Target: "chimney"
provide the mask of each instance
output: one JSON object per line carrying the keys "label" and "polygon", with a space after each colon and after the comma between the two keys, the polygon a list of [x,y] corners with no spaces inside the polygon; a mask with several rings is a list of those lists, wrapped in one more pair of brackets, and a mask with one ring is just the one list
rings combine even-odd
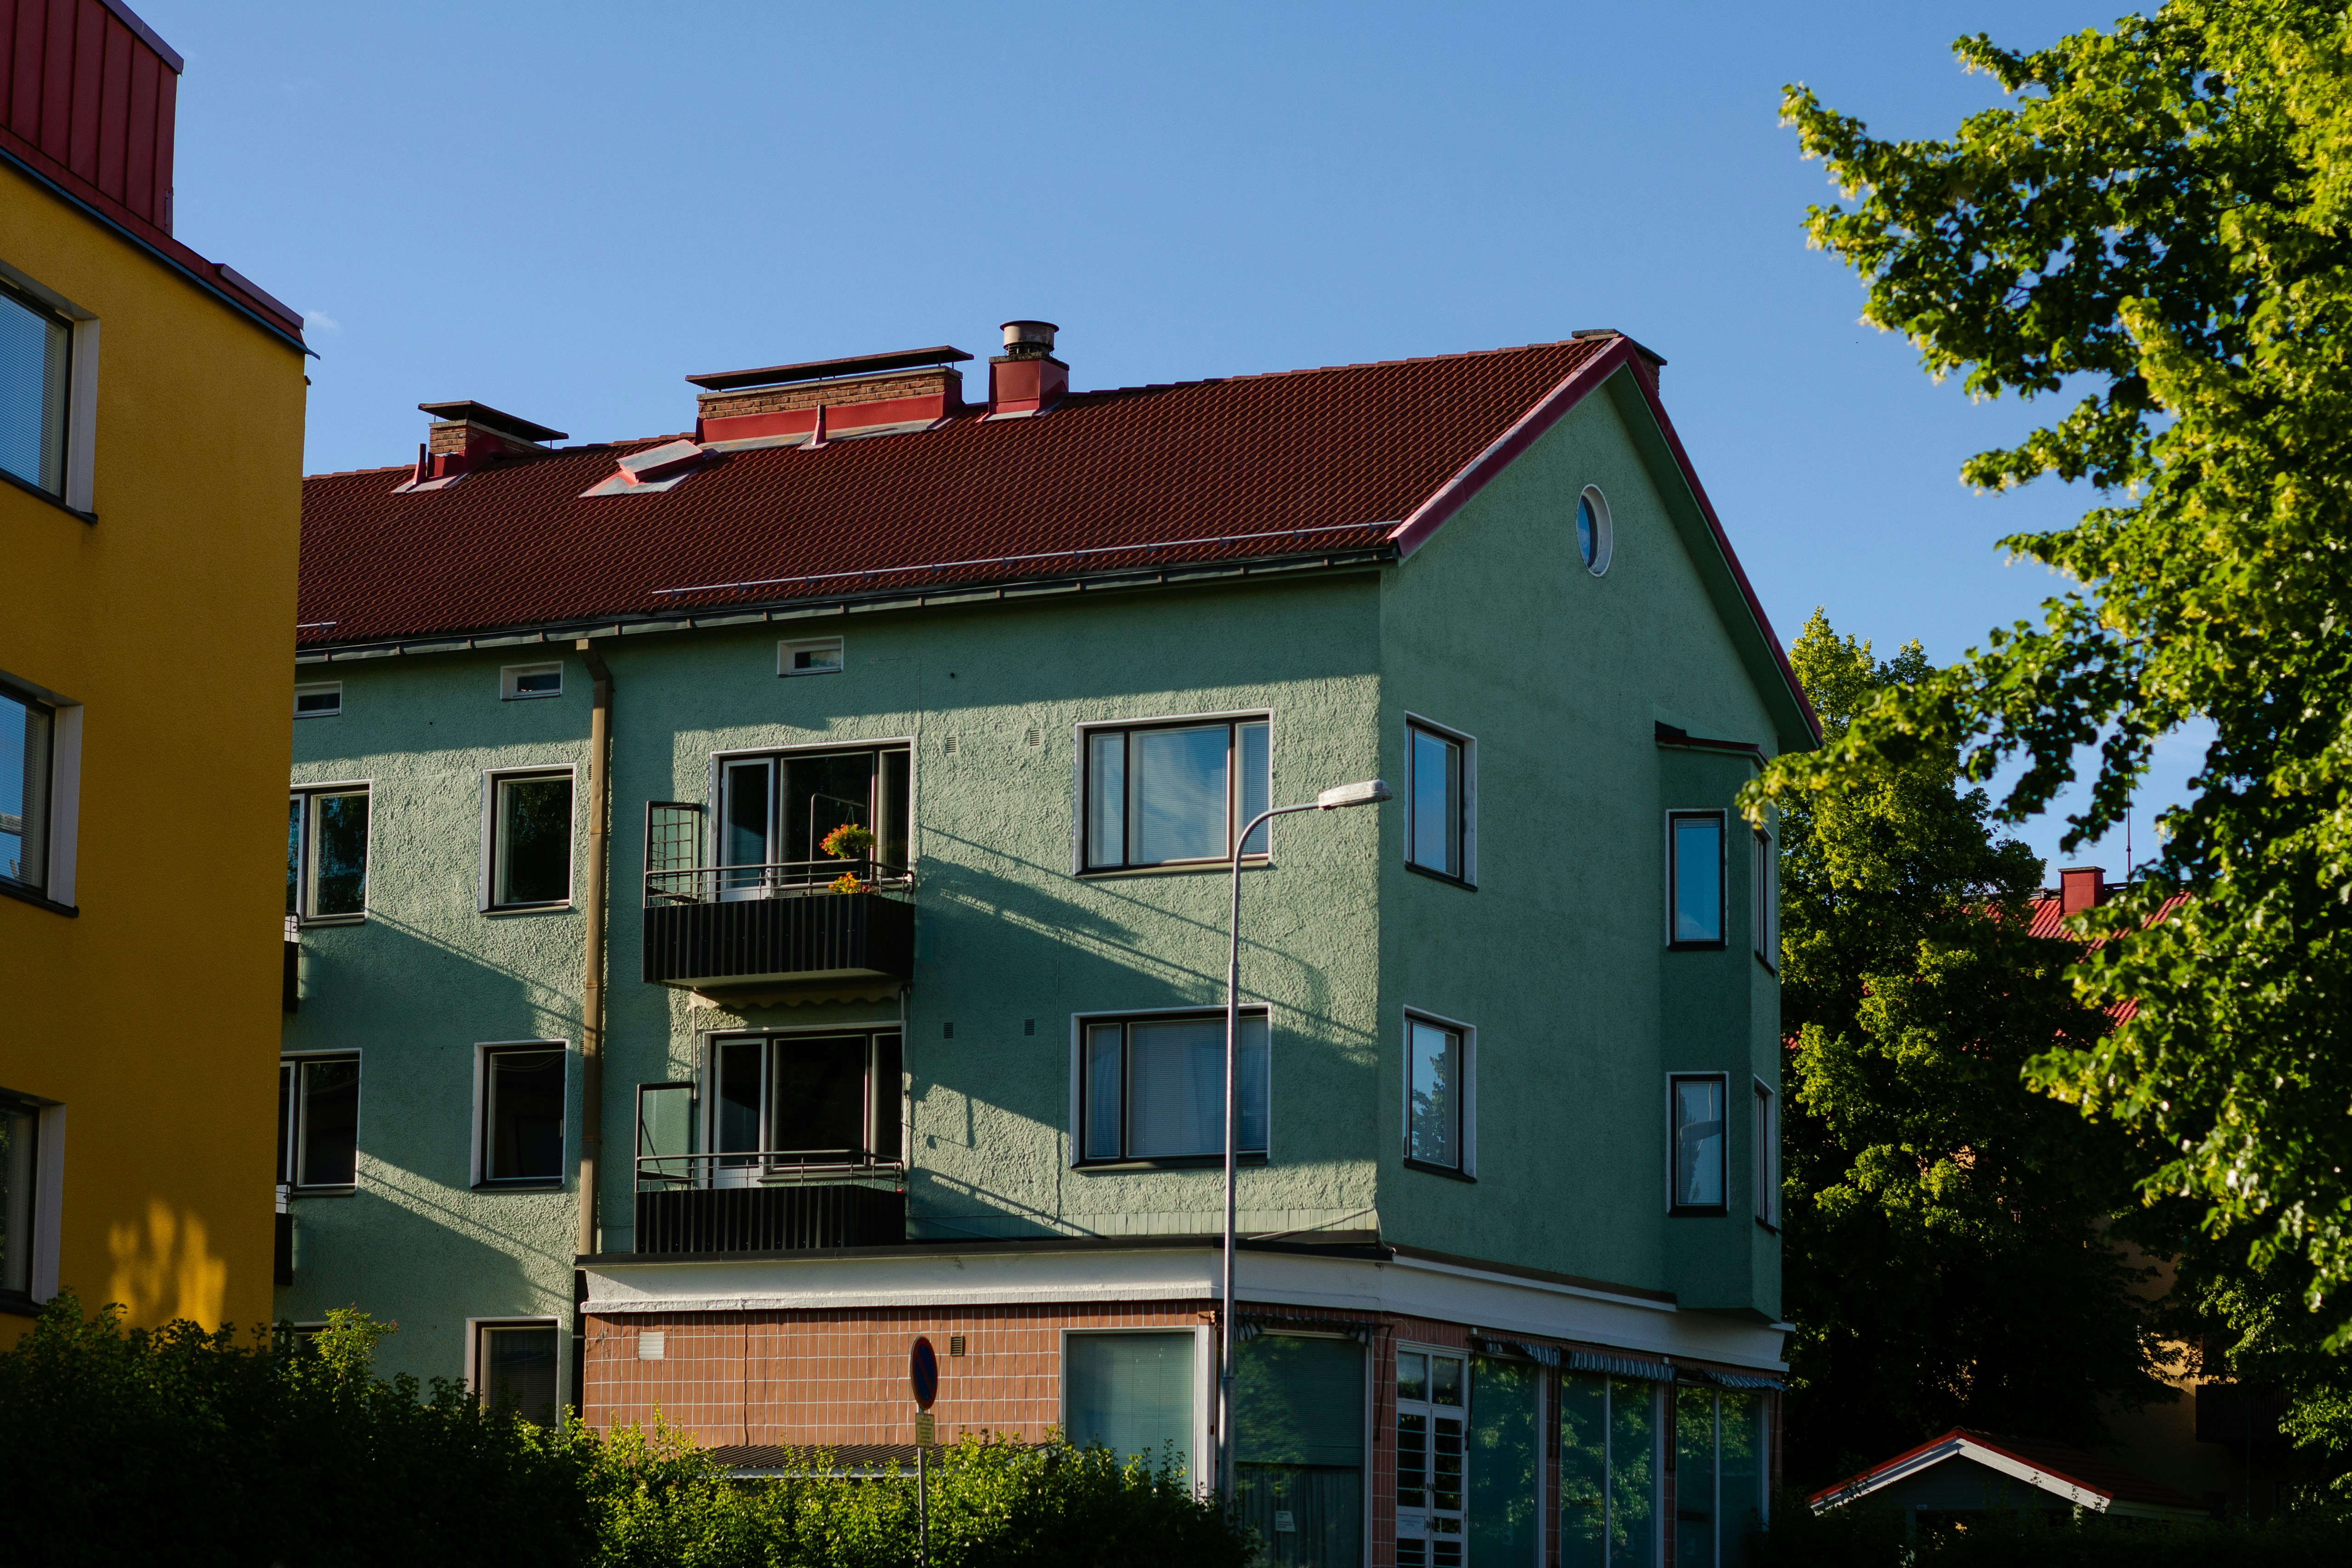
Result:
{"label": "chimney", "polygon": [[546,450],[542,443],[568,439],[567,433],[551,429],[469,400],[418,404],[419,410],[434,416],[426,442],[420,444],[416,469],[409,485],[419,488],[451,482],[496,456],[537,455]]}
{"label": "chimney", "polygon": [[1068,392],[1068,367],[1053,355],[1057,325],[1038,320],[1014,320],[1003,323],[1004,353],[991,360],[990,418],[1017,417],[1045,412]]}
{"label": "chimney", "polygon": [[2062,914],[2070,916],[2082,911],[2098,906],[2104,902],[2104,867],[2064,868],[2061,873],[2061,899]]}
{"label": "chimney", "polygon": [[973,356],[950,345],[732,371],[697,374],[685,378],[699,388],[695,440],[703,444],[747,443],[821,446],[840,436],[924,428],[962,409],[961,373],[952,366]]}

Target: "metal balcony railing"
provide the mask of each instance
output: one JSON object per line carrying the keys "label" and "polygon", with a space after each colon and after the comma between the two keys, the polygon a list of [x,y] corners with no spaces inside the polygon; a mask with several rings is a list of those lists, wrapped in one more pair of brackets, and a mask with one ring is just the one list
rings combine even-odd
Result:
{"label": "metal balcony railing", "polygon": [[905,978],[912,975],[914,923],[911,877],[906,870],[867,858],[650,871],[646,875],[642,975],[648,982],[696,988],[825,981],[862,982]]}
{"label": "metal balcony railing", "polygon": [[635,1160],[637,1190],[720,1189],[765,1186],[870,1180],[898,1181],[905,1170],[900,1161],[882,1159],[866,1151],[812,1151],[761,1150],[636,1155]]}
{"label": "metal balcony railing", "polygon": [[860,1152],[762,1151],[754,1153],[641,1155],[637,1160],[634,1250],[641,1254],[719,1253],[800,1250],[896,1245],[906,1239],[906,1204],[902,1167]]}
{"label": "metal balcony railing", "polygon": [[783,897],[846,894],[845,878],[869,893],[903,897],[911,890],[911,873],[906,868],[866,857],[651,871],[646,873],[645,906],[648,909]]}

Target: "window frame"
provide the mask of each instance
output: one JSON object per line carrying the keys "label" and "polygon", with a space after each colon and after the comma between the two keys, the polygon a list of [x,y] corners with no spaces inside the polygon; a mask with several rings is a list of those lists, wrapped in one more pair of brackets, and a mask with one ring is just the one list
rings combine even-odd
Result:
{"label": "window frame", "polygon": [[[845,672],[845,636],[835,635],[827,637],[780,640],[777,646],[777,674],[780,678],[793,678],[841,674]],[[821,653],[829,652],[835,655],[833,663],[803,668],[794,667],[795,656],[802,653]]]}
{"label": "window frame", "polygon": [[26,1207],[30,1239],[26,1289],[21,1293],[0,1288],[0,1312],[33,1314],[58,1293],[58,1285],[67,1105],[33,1095],[0,1089],[0,1105],[32,1118],[34,1148],[28,1164],[31,1190]]}
{"label": "window frame", "polygon": [[[572,908],[578,878],[580,792],[577,764],[566,763],[486,769],[482,774],[482,822],[477,912],[486,915],[535,913]],[[500,878],[499,856],[503,834],[502,801],[506,784],[556,779],[566,779],[572,786],[564,896],[560,900],[499,902]]]}
{"label": "window frame", "polygon": [[[366,921],[373,882],[373,849],[376,821],[373,808],[372,779],[289,784],[289,800],[301,800],[303,812],[297,887],[297,908],[291,912],[300,926],[361,925]],[[368,800],[368,823],[362,856],[360,908],[351,912],[324,915],[312,914],[316,898],[316,868],[315,840],[317,830],[316,799],[320,796],[353,795],[364,795]]]}
{"label": "window frame", "polygon": [[[1399,1337],[1386,1359],[1390,1418],[1389,1500],[1392,1521],[1404,1511],[1401,1500],[1402,1441],[1401,1425],[1406,1404],[1421,1406],[1433,1424],[1440,1409],[1458,1409],[1462,1430],[1463,1463],[1460,1478],[1462,1506],[1455,1510],[1441,1510],[1427,1505],[1411,1511],[1423,1515],[1444,1514],[1458,1518],[1461,1527],[1458,1536],[1467,1558],[1473,1457],[1470,1446],[1473,1350],[1466,1346],[1442,1345]],[[1461,1400],[1456,1406],[1444,1406],[1427,1396],[1433,1391],[1425,1386],[1423,1397],[1407,1402],[1401,1392],[1400,1358],[1408,1354],[1433,1359],[1440,1356],[1461,1363]],[[1544,1451],[1551,1465],[1550,1479],[1538,1480],[1538,1509],[1543,1493],[1557,1487],[1557,1455],[1547,1447]],[[1429,1431],[1430,1465],[1422,1471],[1425,1479],[1434,1474],[1435,1432],[1433,1424]],[[1546,1392],[1541,1406],[1548,1414],[1558,1400],[1556,1387]],[[1438,1490],[1425,1479],[1423,1494]],[[1373,1490],[1368,1475],[1367,1490]],[[1425,1533],[1417,1539],[1433,1539]]]}
{"label": "window frame", "polygon": [[[905,819],[905,865],[902,875],[877,877],[877,881],[895,884],[912,881],[919,860],[918,806],[920,788],[915,765],[919,745],[912,737],[891,737],[872,739],[727,748],[708,753],[700,845],[701,869],[716,874],[727,869],[725,836],[728,831],[727,770],[733,765],[866,752],[876,753],[876,773],[882,773],[881,753],[904,751],[907,760],[906,792],[899,808]],[[771,768],[766,853],[774,853],[781,831],[780,801],[775,797],[774,770]],[[878,857],[883,845],[877,841],[874,853]],[[694,805],[691,801],[661,803]]]}
{"label": "window frame", "polygon": [[[285,1124],[280,1132],[277,1167],[279,1186],[290,1197],[346,1195],[355,1192],[366,1076],[361,1051],[347,1050],[324,1050],[299,1051],[281,1051],[279,1059],[280,1092],[284,1095],[287,1077],[291,1072],[294,1086]],[[305,1134],[306,1103],[300,1071],[305,1065],[348,1061],[360,1070],[353,1093],[353,1139],[352,1180],[348,1183],[306,1184],[300,1181]]]}
{"label": "window frame", "polygon": [[16,297],[28,309],[63,324],[68,330],[67,382],[63,397],[61,489],[54,492],[5,470],[0,470],[1,479],[35,497],[68,510],[85,523],[94,523],[94,464],[100,321],[95,315],[15,268],[0,261],[0,290]]}
{"label": "window frame", "polygon": [[[1593,516],[1595,546],[1593,559],[1586,562],[1579,547],[1580,567],[1594,578],[1603,578],[1609,570],[1613,556],[1613,521],[1606,497],[1598,485],[1594,484],[1581,487],[1577,497],[1578,505],[1591,503]],[[1576,520],[1572,511],[1570,520],[1571,537],[1574,532]]]}
{"label": "window frame", "polygon": [[[690,1080],[641,1082],[639,1089],[691,1083],[693,1094],[691,1137],[698,1152],[688,1160],[694,1186],[756,1186],[819,1171],[902,1171],[908,1167],[910,1135],[906,1092],[907,1028],[897,1019],[765,1028],[751,1026],[705,1029],[698,1035],[698,1069]],[[834,1039],[863,1034],[866,1040],[865,1134],[868,1145],[862,1160],[790,1161],[778,1156],[799,1152],[771,1149],[775,1120],[774,1061],[779,1046],[791,1040]],[[761,1149],[731,1152],[719,1148],[718,1120],[722,1108],[718,1078],[721,1047],[755,1040],[761,1043],[760,1103],[757,1112]],[[881,1158],[872,1146],[882,1128],[885,1100],[894,1111],[898,1153],[895,1158]],[[893,1036],[899,1042],[898,1082],[885,1082],[880,1041]],[[748,1177],[719,1178],[723,1155],[736,1155],[747,1164],[722,1168],[751,1173]]]}
{"label": "window frame", "polygon": [[488,1407],[489,1393],[481,1385],[484,1374],[483,1343],[486,1331],[521,1328],[551,1328],[555,1337],[555,1387],[551,1414],[560,1424],[566,1406],[567,1335],[562,1321],[552,1316],[468,1316],[465,1321],[464,1387],[478,1402]]}
{"label": "window frame", "polygon": [[[1223,1167],[1223,1151],[1193,1155],[1131,1155],[1127,1153],[1130,1115],[1128,1096],[1132,1079],[1125,1065],[1132,1037],[1122,1033],[1119,1156],[1089,1158],[1085,1155],[1089,1082],[1086,1065],[1087,1031],[1091,1027],[1212,1018],[1221,1022],[1226,1015],[1223,1008],[1177,1008],[1100,1010],[1071,1014],[1070,1101],[1066,1167],[1074,1171],[1099,1172],[1178,1170]],[[1240,1008],[1240,1019],[1260,1019],[1266,1024],[1266,1150],[1236,1149],[1236,1166],[1264,1166],[1269,1163],[1276,1137],[1273,1074],[1275,1035],[1270,1006],[1259,1004]]]}
{"label": "window frame", "polygon": [[1070,1399],[1073,1380],[1069,1375],[1069,1342],[1074,1336],[1106,1337],[1116,1335],[1191,1333],[1194,1338],[1192,1404],[1192,1452],[1186,1457],[1188,1475],[1201,1474],[1202,1458],[1213,1452],[1213,1416],[1218,1358],[1212,1327],[1195,1322],[1131,1324],[1110,1327],[1060,1328],[1057,1333],[1055,1372],[1057,1416],[1061,1431],[1070,1431]]}
{"label": "window frame", "polygon": [[[341,716],[344,683],[339,680],[330,682],[299,683],[293,688],[293,717],[298,720],[338,716]],[[304,711],[300,705],[304,695],[315,695],[331,693],[335,699],[333,707]]]}
{"label": "window frame", "polygon": [[[562,660],[501,666],[499,680],[500,701],[524,701],[560,698],[564,693],[564,665]],[[525,677],[551,674],[556,676],[556,685],[553,690],[521,690],[519,683]]]}
{"label": "window frame", "polygon": [[[1402,1155],[1404,1167],[1475,1185],[1476,1179],[1477,1031],[1475,1026],[1421,1009],[1408,1007],[1403,1009],[1403,1031],[1401,1038],[1403,1048]],[[1418,1023],[1458,1035],[1463,1089],[1456,1110],[1455,1139],[1462,1163],[1456,1167],[1418,1158],[1412,1153],[1412,1030]]]}
{"label": "window frame", "polygon": [[[1245,798],[1238,758],[1243,747],[1239,731],[1246,725],[1264,724],[1266,736],[1266,801],[1271,807],[1275,744],[1273,711],[1269,708],[1081,722],[1074,727],[1075,742],[1073,786],[1073,874],[1081,877],[1156,874],[1231,866],[1234,836],[1245,824]],[[1133,803],[1131,737],[1139,733],[1207,727],[1222,723],[1228,727],[1225,852],[1214,856],[1145,862],[1127,861],[1128,815]],[[1129,737],[1122,768],[1129,773],[1129,801],[1122,805],[1120,858],[1117,863],[1090,864],[1090,823],[1093,795],[1093,740],[1109,733]],[[1244,866],[1270,863],[1273,821],[1259,826],[1261,848],[1244,851],[1240,858]]]}
{"label": "window frame", "polygon": [[[1729,1073],[1718,1071],[1670,1071],[1666,1076],[1666,1133],[1664,1171],[1668,1218],[1726,1218],[1730,1211]],[[1718,1158],[1721,1201],[1711,1205],[1693,1205],[1681,1203],[1675,1179],[1676,1139],[1676,1088],[1684,1082],[1710,1082],[1717,1085],[1722,1097],[1722,1119]]]}
{"label": "window frame", "polygon": [[[1729,948],[1728,896],[1728,847],[1730,837],[1727,811],[1720,808],[1680,808],[1665,812],[1665,852],[1664,907],[1666,944],[1669,951],[1722,951]],[[1706,821],[1715,823],[1717,838],[1716,938],[1708,940],[1680,940],[1676,935],[1681,910],[1679,836],[1675,825],[1685,821]]]}
{"label": "window frame", "polygon": [[1769,829],[1753,829],[1754,850],[1751,866],[1751,915],[1756,956],[1768,971],[1777,976],[1780,965],[1779,867],[1776,840]]}
{"label": "window frame", "polygon": [[[1403,863],[1410,872],[1474,892],[1478,884],[1477,849],[1477,740],[1474,736],[1409,711],[1404,714],[1405,733],[1402,774],[1405,788],[1402,834]],[[1459,748],[1458,787],[1461,799],[1455,803],[1454,831],[1458,835],[1461,873],[1457,875],[1422,863],[1414,859],[1417,776],[1413,762],[1414,732],[1421,731]]]}
{"label": "window frame", "polygon": [[37,770],[28,756],[25,781],[28,797],[19,821],[18,838],[34,840],[39,857],[38,877],[16,877],[0,869],[0,887],[45,901],[49,897],[51,862],[55,846],[55,819],[58,790],[58,707],[43,695],[15,682],[0,677],[0,695],[26,709],[28,717],[37,715],[42,722],[43,743]]}
{"label": "window frame", "polygon": [[1754,1090],[1751,1164],[1756,1190],[1754,1207],[1758,1223],[1777,1233],[1781,1228],[1781,1160],[1779,1093],[1759,1076],[1751,1080]]}
{"label": "window frame", "polygon": [[[542,1039],[476,1042],[474,1052],[471,1182],[474,1190],[499,1191],[530,1190],[562,1190],[568,1185],[573,1163],[572,1129],[569,1113],[573,1074],[571,1043],[568,1040]],[[551,1176],[499,1177],[491,1175],[493,1094],[492,1060],[499,1055],[550,1051],[562,1055],[563,1106],[557,1175]]]}

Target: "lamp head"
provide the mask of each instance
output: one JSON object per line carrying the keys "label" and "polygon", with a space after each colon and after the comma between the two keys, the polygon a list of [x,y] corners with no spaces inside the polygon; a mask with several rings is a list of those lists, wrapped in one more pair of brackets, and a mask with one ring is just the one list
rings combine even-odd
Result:
{"label": "lamp head", "polygon": [[1385,802],[1393,798],[1392,792],[1384,780],[1376,779],[1327,789],[1318,794],[1316,803],[1318,809],[1325,810]]}

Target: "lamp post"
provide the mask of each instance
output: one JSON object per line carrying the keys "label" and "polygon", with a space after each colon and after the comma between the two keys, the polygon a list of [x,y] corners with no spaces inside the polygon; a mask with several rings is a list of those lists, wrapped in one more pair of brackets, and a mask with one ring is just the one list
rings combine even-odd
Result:
{"label": "lamp post", "polygon": [[1217,1414],[1217,1477],[1219,1492],[1229,1510],[1234,1500],[1234,1396],[1237,1343],[1235,1310],[1239,922],[1243,848],[1257,828],[1276,816],[1310,810],[1326,810],[1381,803],[1393,798],[1384,780],[1374,779],[1325,789],[1313,802],[1268,809],[1252,819],[1233,841],[1231,876],[1231,915],[1227,975],[1224,1065],[1223,1264],[1219,1399]]}

